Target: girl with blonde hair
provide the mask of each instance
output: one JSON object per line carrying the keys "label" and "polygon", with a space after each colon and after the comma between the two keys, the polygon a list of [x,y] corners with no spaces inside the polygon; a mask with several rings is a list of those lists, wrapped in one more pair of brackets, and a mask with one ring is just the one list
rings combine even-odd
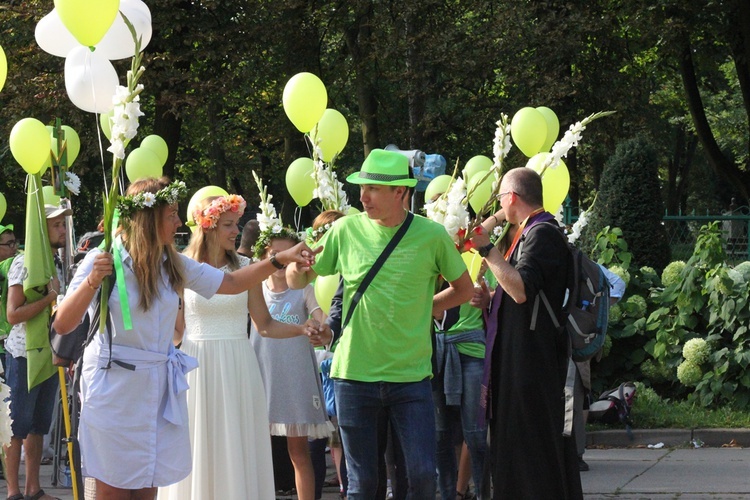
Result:
{"label": "girl with blonde hair", "polygon": [[87,312],[93,317],[99,301],[95,299],[103,279],[111,274],[115,263],[118,268],[117,279],[112,281],[113,291],[108,300],[109,314],[106,334],[95,336],[84,352],[81,388],[80,442],[84,475],[96,478],[96,498],[101,499],[153,499],[157,488],[183,480],[192,469],[186,396],[186,374],[197,366],[196,360],[174,348],[172,341],[182,291],[189,289],[208,299],[215,294],[238,294],[255,286],[281,266],[294,262],[308,265],[313,262],[315,253],[302,243],[275,255],[275,263],[268,261],[243,267],[227,273],[178,253],[174,246],[174,236],[180,225],[177,202],[186,192],[185,183],[145,177],[132,183],[118,204],[121,223],[111,254],[97,249],[91,250],[80,265],[58,310],[54,325],[60,334],[72,331]]}

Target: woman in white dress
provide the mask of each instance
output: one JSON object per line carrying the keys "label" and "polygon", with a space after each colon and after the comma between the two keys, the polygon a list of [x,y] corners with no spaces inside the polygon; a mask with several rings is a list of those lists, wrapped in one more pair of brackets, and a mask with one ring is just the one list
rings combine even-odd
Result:
{"label": "woman in white dress", "polygon": [[[79,434],[84,475],[96,478],[96,499],[153,499],[158,487],[174,483],[188,476],[192,465],[185,391],[187,387],[185,374],[197,365],[196,360],[173,348],[172,341],[179,304],[179,291],[190,289],[209,299],[215,293],[238,294],[256,285],[277,269],[270,262],[250,265],[228,274],[177,253],[174,247],[174,234],[181,225],[176,201],[187,191],[183,182],[169,183],[168,179],[145,178],[132,183],[118,205],[121,215],[121,227],[113,248],[119,270],[109,302],[111,322],[106,333],[95,337],[85,350],[81,385],[82,403]],[[103,279],[113,273],[113,255],[95,249],[90,251],[79,267],[66,297],[59,306],[54,325],[57,332],[67,333],[80,323],[87,310],[92,317],[97,303],[95,298]],[[308,247],[297,246],[276,256],[278,262],[285,264],[294,261],[309,265],[315,255]]]}
{"label": "woman in white dress", "polygon": [[[259,361],[267,398],[271,435],[286,436],[288,452],[295,471],[295,483],[299,500],[315,500],[315,481],[307,439],[329,438],[333,429],[325,410],[317,361],[311,343],[302,338],[270,339],[258,335],[258,325],[254,324],[251,333],[251,340]],[[282,268],[263,282],[263,295],[271,315],[277,321],[293,324],[303,324],[311,315],[317,323],[323,323],[325,315],[318,305],[311,286],[298,290],[290,289],[286,282],[285,272]],[[262,233],[256,246],[256,256],[262,255],[267,260],[294,246],[298,242],[296,234],[286,228],[278,233],[268,230]]]}
{"label": "woman in white dress", "polygon": [[[181,331],[176,332],[176,342],[182,341],[181,351],[198,359],[199,367],[188,374],[189,388],[187,392],[193,467],[190,475],[178,483],[159,490],[159,500],[244,499],[272,499],[275,495],[268,417],[263,384],[255,353],[247,339],[247,318],[249,313],[264,335],[279,338],[285,338],[305,334],[301,325],[288,325],[272,320],[265,303],[260,285],[238,295],[215,295],[210,299],[204,299],[194,292],[186,289],[184,303],[185,335],[183,340]],[[218,197],[209,197],[199,202],[193,214],[197,226],[184,254],[199,262],[204,262],[226,273],[250,264],[250,259],[236,254],[235,247],[239,220],[246,207],[244,199],[236,194]]]}

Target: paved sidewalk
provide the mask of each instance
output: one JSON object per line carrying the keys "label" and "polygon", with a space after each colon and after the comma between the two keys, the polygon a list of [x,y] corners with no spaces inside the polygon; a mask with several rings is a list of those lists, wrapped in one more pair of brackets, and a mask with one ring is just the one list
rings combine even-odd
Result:
{"label": "paved sidewalk", "polygon": [[[624,431],[592,432],[588,437],[590,446],[584,457],[590,467],[590,471],[581,473],[585,499],[608,499],[612,498],[630,500],[652,499],[656,500],[677,499],[730,499],[734,500],[750,498],[750,447],[721,447],[726,444],[750,446],[750,431],[744,430],[713,430],[709,433],[694,431],[659,430],[635,432],[635,441],[628,441],[624,444],[630,448],[609,448],[604,441],[616,446],[623,446],[619,440],[626,439]],[[42,480],[45,491],[64,500],[73,500],[71,489],[51,488],[52,466],[42,466]],[[339,499],[338,488],[328,487],[324,489],[323,500]],[[695,449],[690,441],[696,437],[701,438],[707,446]],[[7,495],[4,482],[0,492],[4,499]],[[655,449],[647,446],[664,443],[664,447]],[[329,463],[328,477],[334,473]]]}

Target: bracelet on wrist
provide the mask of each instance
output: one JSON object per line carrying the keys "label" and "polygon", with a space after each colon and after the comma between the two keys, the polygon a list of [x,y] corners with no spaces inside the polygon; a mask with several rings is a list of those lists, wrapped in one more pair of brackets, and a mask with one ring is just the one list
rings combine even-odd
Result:
{"label": "bracelet on wrist", "polygon": [[272,254],[269,260],[272,265],[276,268],[280,270],[285,268],[286,266],[277,260],[276,255],[277,254]]}
{"label": "bracelet on wrist", "polygon": [[494,219],[495,223],[495,226],[499,225],[500,222],[499,221],[495,215],[493,213],[490,217]]}
{"label": "bracelet on wrist", "polygon": [[93,291],[97,291],[100,285],[99,286],[95,286],[91,283],[90,278],[91,277],[87,276],[86,281],[87,286]]}

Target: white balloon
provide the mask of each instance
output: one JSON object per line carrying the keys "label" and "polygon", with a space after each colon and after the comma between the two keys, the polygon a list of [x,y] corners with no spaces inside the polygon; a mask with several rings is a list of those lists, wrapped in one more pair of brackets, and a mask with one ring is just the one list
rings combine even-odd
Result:
{"label": "white balloon", "polygon": [[[110,60],[128,59],[134,55],[135,48],[131,33],[119,13],[110,28],[96,48],[96,52]],[[140,0],[121,0],[119,9],[128,19],[141,39],[141,50],[145,49],[152,37],[151,14],[146,4]]]}
{"label": "white balloon", "polygon": [[117,74],[111,62],[96,51],[92,52],[89,48],[79,45],[68,53],[65,64],[65,80],[66,90],[71,101],[76,106],[85,111],[95,113],[105,113],[113,108],[112,98],[119,83]]}
{"label": "white balloon", "polygon": [[41,49],[52,55],[60,57],[66,57],[70,50],[81,45],[63,24],[55,8],[51,12],[42,18],[37,24],[35,30],[35,38]]}

